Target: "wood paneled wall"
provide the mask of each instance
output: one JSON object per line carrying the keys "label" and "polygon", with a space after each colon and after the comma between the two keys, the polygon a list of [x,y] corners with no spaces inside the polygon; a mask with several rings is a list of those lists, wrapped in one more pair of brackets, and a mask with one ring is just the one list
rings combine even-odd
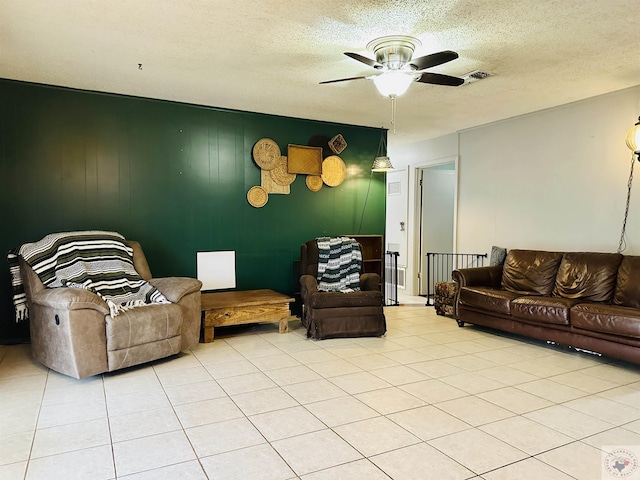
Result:
{"label": "wood paneled wall", "polygon": [[[378,148],[381,131],[377,129],[234,111],[155,100],[72,90],[0,79],[0,188],[2,233],[0,243],[2,252],[53,232],[92,229],[114,230],[141,242],[154,276],[195,276],[197,251],[236,250],[238,289],[270,288],[289,294],[294,292],[293,263],[299,256],[300,243],[321,235],[356,234],[383,234],[385,221],[385,191],[384,174],[370,174],[370,167]],[[291,186],[291,195],[271,195],[264,208],[254,208],[245,200],[249,187],[260,184],[260,170],[251,158],[252,145],[263,136],[275,140],[285,155],[288,143],[305,145],[340,133],[344,136],[349,146],[340,155],[347,165],[347,178],[341,186],[310,192],[301,174]],[[5,262],[0,279],[0,343],[28,340],[28,325],[14,323],[9,272]]]}

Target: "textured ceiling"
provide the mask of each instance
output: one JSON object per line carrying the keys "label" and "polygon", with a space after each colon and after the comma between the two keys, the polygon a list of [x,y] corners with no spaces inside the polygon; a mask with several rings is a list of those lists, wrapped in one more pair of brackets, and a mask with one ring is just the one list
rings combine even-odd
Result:
{"label": "textured ceiling", "polygon": [[388,142],[400,144],[420,140],[640,84],[640,30],[635,23],[640,12],[639,0],[420,0],[384,1],[362,0],[232,0],[0,0],[0,77],[47,84],[335,122],[390,128],[391,101],[379,95],[369,79],[320,86],[319,81],[371,74],[374,70],[342,54],[347,51],[373,56],[366,48],[367,42],[384,35],[411,35],[422,41],[413,58],[442,50],[456,50],[461,58],[429,70],[459,77],[473,70],[484,70],[493,76],[458,88],[414,83],[406,94],[398,99],[396,133]]}

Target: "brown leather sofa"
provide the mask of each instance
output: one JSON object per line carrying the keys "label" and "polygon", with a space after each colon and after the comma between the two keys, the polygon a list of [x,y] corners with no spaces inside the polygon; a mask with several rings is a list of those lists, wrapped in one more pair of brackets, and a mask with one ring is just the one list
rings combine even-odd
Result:
{"label": "brown leather sofa", "polygon": [[624,256],[620,254],[581,252],[554,252],[530,250],[510,250],[503,265],[455,270],[452,275],[458,286],[454,315],[460,327],[467,323],[481,325],[560,344],[640,364],[640,256]]}
{"label": "brown leather sofa", "polygon": [[307,336],[318,339],[345,337],[382,336],[386,331],[386,321],[383,309],[383,298],[380,289],[380,276],[375,273],[364,273],[360,275],[360,291],[347,293],[319,291],[317,278],[318,272],[318,248],[316,240],[311,240],[301,245],[301,274],[300,281],[303,306],[302,323],[307,329]]}

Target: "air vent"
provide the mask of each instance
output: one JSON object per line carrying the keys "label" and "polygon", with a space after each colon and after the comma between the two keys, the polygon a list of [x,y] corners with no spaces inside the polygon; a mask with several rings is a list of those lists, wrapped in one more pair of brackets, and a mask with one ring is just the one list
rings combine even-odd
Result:
{"label": "air vent", "polygon": [[472,83],[481,80],[490,76],[492,75],[484,71],[476,70],[466,74],[460,77],[464,79],[464,84]]}
{"label": "air vent", "polygon": [[387,250],[391,252],[399,252],[400,250],[400,244],[398,243],[388,243],[387,246]]}

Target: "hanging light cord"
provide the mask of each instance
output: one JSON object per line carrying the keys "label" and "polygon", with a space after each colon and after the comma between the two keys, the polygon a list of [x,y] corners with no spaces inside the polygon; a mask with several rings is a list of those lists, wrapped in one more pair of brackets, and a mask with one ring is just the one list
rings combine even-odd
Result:
{"label": "hanging light cord", "polygon": [[[357,234],[360,234],[361,232],[362,225],[371,185],[373,174],[373,170],[371,170],[368,185],[366,196],[364,202],[359,226]],[[377,153],[375,157],[385,156],[387,155],[386,144],[384,132],[384,128],[381,128],[381,135]],[[392,101],[394,101],[395,94],[392,98]]]}
{"label": "hanging light cord", "polygon": [[385,156],[387,155],[387,151],[384,133],[384,131],[381,127],[381,134],[377,155],[377,157],[381,156]]}
{"label": "hanging light cord", "polygon": [[373,173],[373,171],[371,171],[369,180],[368,185],[368,187],[363,207],[361,216],[360,223],[358,230],[358,234],[362,233],[361,232],[362,224],[365,211],[370,190]]}
{"label": "hanging light cord", "polygon": [[635,165],[634,152],[631,155],[631,161],[630,172],[628,182],[628,188],[624,218],[617,253],[622,253],[627,247],[625,238],[626,226],[630,202],[631,190],[632,186],[634,166]]}

